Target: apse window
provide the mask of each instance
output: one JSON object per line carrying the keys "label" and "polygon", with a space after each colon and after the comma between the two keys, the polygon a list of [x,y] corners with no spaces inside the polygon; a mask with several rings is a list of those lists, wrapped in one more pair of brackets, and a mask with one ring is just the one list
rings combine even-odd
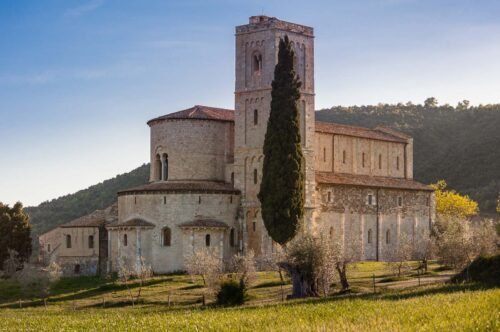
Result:
{"label": "apse window", "polygon": [[401,207],[402,207],[403,203],[403,199],[400,195],[398,198],[398,206]]}
{"label": "apse window", "polygon": [[206,234],[205,239],[205,241],[206,247],[210,247],[211,243],[211,238],[210,234]]}

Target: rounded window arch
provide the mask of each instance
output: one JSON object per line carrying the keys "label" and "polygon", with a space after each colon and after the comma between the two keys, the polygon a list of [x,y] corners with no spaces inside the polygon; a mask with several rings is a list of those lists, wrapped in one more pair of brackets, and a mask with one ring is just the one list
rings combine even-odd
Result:
{"label": "rounded window arch", "polygon": [[256,109],[254,109],[253,119],[254,123],[254,125],[257,125],[258,123],[258,110]]}
{"label": "rounded window arch", "polygon": [[171,245],[171,238],[172,234],[171,233],[171,229],[168,227],[164,227],[162,231],[162,238],[163,246],[166,247],[170,247]]}
{"label": "rounded window arch", "polygon": [[391,242],[391,235],[390,230],[387,230],[386,233],[386,244],[390,244]]}
{"label": "rounded window arch", "polygon": [[128,236],[129,235],[125,234],[123,236],[123,244],[124,246],[128,246]]}
{"label": "rounded window arch", "polygon": [[258,173],[257,169],[254,169],[253,175],[254,177],[254,184],[257,184],[258,180]]}
{"label": "rounded window arch", "polygon": [[69,235],[66,235],[66,248],[71,248],[72,246],[72,242],[71,235],[67,234]]}
{"label": "rounded window arch", "polygon": [[367,240],[368,244],[371,244],[372,242],[372,231],[370,228],[368,231]]}
{"label": "rounded window arch", "polygon": [[210,234],[206,234],[205,239],[205,243],[206,247],[210,247],[211,243],[211,238]]}

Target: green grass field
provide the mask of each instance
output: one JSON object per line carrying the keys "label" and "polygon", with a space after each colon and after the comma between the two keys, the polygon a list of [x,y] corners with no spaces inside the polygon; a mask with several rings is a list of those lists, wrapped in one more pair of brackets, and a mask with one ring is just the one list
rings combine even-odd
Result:
{"label": "green grass field", "polygon": [[[320,331],[343,330],[398,331],[402,330],[437,331],[475,330],[482,331],[498,331],[500,318],[500,289],[475,284],[465,285],[446,285],[439,282],[423,286],[406,285],[413,279],[393,282],[377,283],[377,294],[373,294],[373,274],[378,281],[390,276],[384,265],[379,263],[363,263],[350,272],[354,293],[341,295],[334,292],[328,297],[304,300],[282,301],[278,274],[272,272],[260,273],[257,284],[249,291],[250,301],[245,306],[238,308],[216,308],[210,305],[202,307],[201,300],[206,291],[199,280],[191,280],[190,276],[178,275],[154,277],[143,290],[143,300],[133,308],[129,303],[126,289],[115,281],[81,277],[61,280],[55,287],[47,309],[38,301],[23,300],[23,308],[19,309],[19,289],[15,282],[0,280],[0,331],[27,330],[37,331],[56,330],[156,330],[161,331],[196,330],[200,331],[267,330],[291,331],[306,330]],[[431,265],[429,280],[440,273],[438,265]],[[290,285],[285,285],[284,292],[290,292]]]}

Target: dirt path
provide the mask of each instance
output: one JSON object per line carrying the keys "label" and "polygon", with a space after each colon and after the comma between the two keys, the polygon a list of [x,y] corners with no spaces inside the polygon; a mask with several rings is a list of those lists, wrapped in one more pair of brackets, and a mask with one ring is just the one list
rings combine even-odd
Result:
{"label": "dirt path", "polygon": [[[387,283],[382,284],[378,284],[378,286],[382,286],[389,289],[400,289],[417,286],[419,285],[418,279],[407,280]],[[420,285],[425,285],[440,283],[443,283],[449,280],[454,274],[443,274],[436,276],[424,277],[420,278]]]}

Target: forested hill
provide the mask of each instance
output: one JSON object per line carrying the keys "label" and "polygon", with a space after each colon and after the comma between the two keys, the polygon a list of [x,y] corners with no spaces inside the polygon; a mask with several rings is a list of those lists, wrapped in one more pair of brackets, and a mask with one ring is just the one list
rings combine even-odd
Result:
{"label": "forested hill", "polygon": [[373,128],[379,124],[383,124],[411,135],[414,139],[414,176],[416,180],[425,183],[433,183],[440,179],[444,179],[450,187],[479,201],[481,212],[494,212],[498,195],[500,191],[500,104],[472,107],[465,101],[454,107],[448,105],[438,106],[434,98],[429,98],[424,105],[415,105],[410,103],[393,105],[381,104],[374,106],[334,107],[316,112],[316,121],[327,121]]}
{"label": "forested hill", "polygon": [[[481,212],[494,212],[496,199],[500,190],[500,104],[476,107],[470,107],[464,102],[457,107],[445,106],[436,106],[435,101],[431,99],[424,105],[405,104],[350,107],[335,107],[316,112],[316,119],[320,121],[329,121],[360,126],[373,127],[383,124],[414,136],[414,170],[416,179],[424,183],[432,183],[444,178],[451,187],[462,193],[468,194],[480,203]],[[34,233],[39,234],[71,220],[110,205],[117,200],[116,191],[147,183],[149,174],[149,163],[134,170],[75,193],[58,198],[26,209],[30,215]]]}
{"label": "forested hill", "polygon": [[90,213],[97,209],[101,209],[112,205],[117,199],[117,192],[124,189],[129,188],[147,183],[149,178],[149,164],[145,164],[129,172],[119,175],[83,190],[42,203],[36,207],[28,207],[25,209],[30,216],[30,221],[33,226],[33,234],[40,234],[53,228],[59,225]]}

